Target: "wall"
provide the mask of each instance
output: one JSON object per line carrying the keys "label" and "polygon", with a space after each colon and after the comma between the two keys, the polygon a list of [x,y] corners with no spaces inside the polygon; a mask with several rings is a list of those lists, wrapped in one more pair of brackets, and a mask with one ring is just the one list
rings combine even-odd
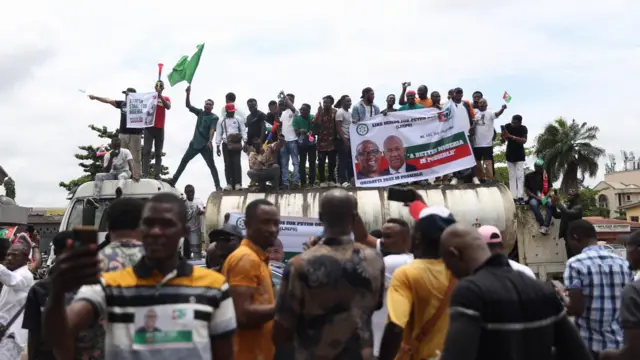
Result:
{"label": "wall", "polygon": [[[640,206],[635,206],[637,207],[626,209],[627,219],[627,221],[636,221],[636,223],[640,217]],[[632,220],[631,217],[637,217],[638,219],[636,219]]]}
{"label": "wall", "polygon": [[605,182],[620,182],[626,184],[633,184],[640,185],[640,170],[634,170],[630,171],[624,171],[616,172],[608,174],[605,174],[604,179]]}

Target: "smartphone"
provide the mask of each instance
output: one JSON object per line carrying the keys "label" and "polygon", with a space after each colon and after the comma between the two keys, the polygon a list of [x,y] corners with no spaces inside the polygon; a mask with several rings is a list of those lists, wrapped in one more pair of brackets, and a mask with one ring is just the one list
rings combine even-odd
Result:
{"label": "smartphone", "polygon": [[78,226],[73,228],[73,235],[74,247],[76,248],[84,246],[98,245],[98,228],[93,226]]}
{"label": "smartphone", "polygon": [[394,186],[388,188],[387,194],[387,198],[389,201],[393,201],[405,203],[410,203],[416,200],[415,191],[411,189],[399,187],[392,187]]}

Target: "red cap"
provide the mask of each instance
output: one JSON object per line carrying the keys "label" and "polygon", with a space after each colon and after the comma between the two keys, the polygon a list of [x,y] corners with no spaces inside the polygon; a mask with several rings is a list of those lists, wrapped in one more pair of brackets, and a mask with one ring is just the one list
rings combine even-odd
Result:
{"label": "red cap", "polygon": [[406,93],[406,95],[416,95],[416,92],[413,90],[408,90]]}
{"label": "red cap", "polygon": [[236,108],[234,104],[235,103],[227,103],[225,106],[225,111],[228,113],[236,112]]}

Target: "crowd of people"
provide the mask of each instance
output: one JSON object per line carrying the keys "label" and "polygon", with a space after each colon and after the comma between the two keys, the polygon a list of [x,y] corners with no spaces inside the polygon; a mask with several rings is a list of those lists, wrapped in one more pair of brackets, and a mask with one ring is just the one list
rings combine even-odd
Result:
{"label": "crowd of people", "polygon": [[46,279],[35,282],[32,275],[31,242],[24,237],[8,246],[0,267],[0,359],[165,359],[381,359],[438,359],[442,360],[487,359],[619,359],[640,359],[640,283],[629,270],[640,268],[640,231],[625,238],[628,261],[599,248],[593,224],[576,218],[567,223],[565,240],[575,255],[568,260],[563,284],[539,282],[530,268],[506,258],[501,231],[488,225],[477,228],[460,224],[446,207],[428,206],[417,191],[406,210],[414,220],[413,226],[400,219],[387,219],[380,229],[369,233],[358,211],[357,199],[343,189],[330,189],[321,196],[318,216],[324,227],[322,235],[308,240],[302,253],[287,261],[280,285],[273,284],[271,262],[284,260],[278,240],[280,217],[278,208],[265,199],[254,200],[245,207],[246,236],[226,218],[224,225],[208,234],[212,244],[206,252],[206,267],[196,266],[184,258],[178,245],[193,232],[189,214],[194,193],[187,187],[187,200],[170,193],[159,193],[147,201],[124,197],[113,202],[107,213],[108,239],[101,246],[75,244],[73,232],[59,232],[54,239],[55,263]]}
{"label": "crowd of people", "polygon": [[[228,93],[219,117],[213,112],[214,102],[211,98],[204,101],[203,109],[193,106],[190,99],[191,87],[187,86],[185,105],[197,118],[193,136],[175,173],[166,181],[175,186],[189,162],[198,154],[202,156],[210,170],[217,191],[243,189],[242,178],[241,152],[246,152],[249,158],[249,169],[245,169],[251,181],[250,188],[263,191],[271,189],[293,189],[318,186],[323,187],[341,186],[349,187],[354,185],[354,161],[365,164],[374,151],[358,151],[352,155],[349,130],[351,124],[367,120],[381,114],[385,116],[393,112],[427,108],[443,109],[449,103],[464,110],[457,111],[456,120],[468,125],[468,133],[477,163],[475,167],[439,178],[424,181],[423,185],[435,182],[455,184],[462,181],[480,184],[494,181],[493,149],[495,139],[505,143],[510,190],[516,203],[525,205],[524,161],[528,130],[522,123],[522,115],[513,115],[511,121],[500,126],[500,132],[495,131],[496,121],[508,107],[505,103],[497,110],[489,110],[487,101],[479,90],[474,92],[471,101],[464,100],[463,88],[449,89],[445,102],[438,91],[428,92],[427,85],[420,85],[416,91],[407,89],[411,83],[403,83],[396,108],[396,94],[387,95],[384,108],[375,103],[375,92],[370,86],[362,90],[359,101],[354,102],[348,94],[336,99],[331,94],[324,97],[315,112],[308,102],[297,107],[295,94],[281,92],[277,100],[270,101],[266,113],[260,110],[256,98],[247,99],[248,115],[237,108],[235,93]],[[90,95],[90,99],[109,104],[120,110],[119,142],[111,143],[116,155],[105,157],[103,173],[96,177],[97,181],[131,179],[135,180],[150,176],[150,161],[155,160],[155,178],[160,179],[166,111],[171,109],[171,99],[163,95],[164,85],[160,81],[156,87],[158,98],[154,126],[143,129],[127,127],[126,98],[137,90],[130,88],[124,91],[125,100],[116,100]],[[215,155],[224,157],[224,171],[226,186],[222,189],[217,169],[213,160],[215,147]],[[393,149],[376,149],[375,154],[396,154]],[[288,173],[290,163],[293,169],[292,176]],[[144,134],[144,143],[141,150],[141,139]],[[99,183],[95,190],[99,196]]]}

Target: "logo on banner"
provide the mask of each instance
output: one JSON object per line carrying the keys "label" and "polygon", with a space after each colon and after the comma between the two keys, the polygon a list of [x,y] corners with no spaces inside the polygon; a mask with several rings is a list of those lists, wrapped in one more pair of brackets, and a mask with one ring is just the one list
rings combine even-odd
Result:
{"label": "logo on banner", "polygon": [[369,131],[369,129],[368,125],[364,124],[358,124],[356,127],[356,133],[361,136],[365,136]]}
{"label": "logo on banner", "polygon": [[236,226],[237,226],[242,230],[246,230],[245,221],[244,217],[240,217],[236,222]]}

